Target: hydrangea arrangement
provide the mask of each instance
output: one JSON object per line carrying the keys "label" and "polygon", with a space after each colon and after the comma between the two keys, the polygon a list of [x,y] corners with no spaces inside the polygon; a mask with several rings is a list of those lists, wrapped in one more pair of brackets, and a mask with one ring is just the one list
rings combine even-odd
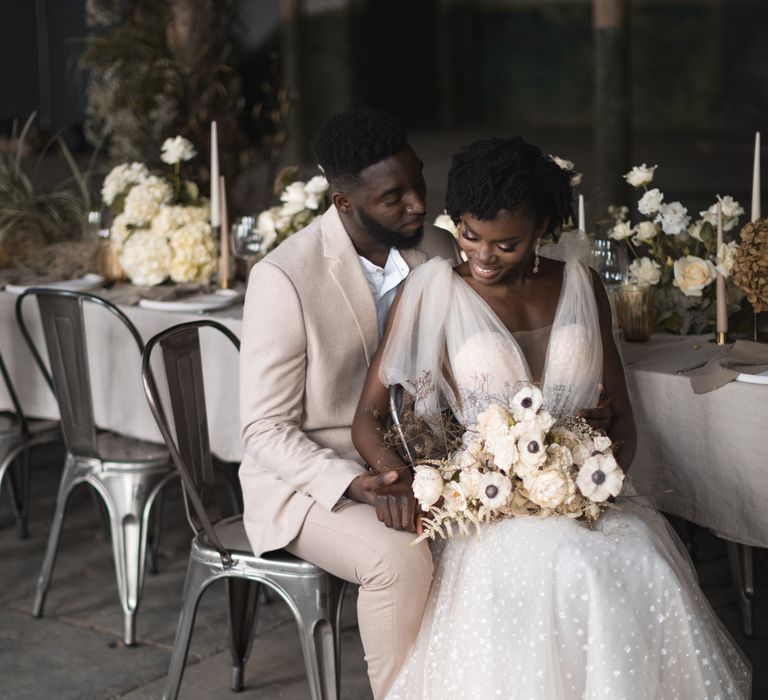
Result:
{"label": "hydrangea arrangement", "polygon": [[173,168],[173,176],[171,180],[152,174],[144,164],[136,162],[121,164],[112,169],[104,181],[101,192],[103,203],[109,207],[114,216],[111,228],[111,241],[125,274],[136,285],[156,285],[169,280],[178,283],[208,284],[217,269],[217,251],[210,229],[210,208],[207,201],[199,197],[199,190],[193,182],[181,180],[181,164],[197,155],[192,143],[180,136],[164,140],[161,159]]}
{"label": "hydrangea arrangement", "polygon": [[330,205],[329,183],[323,174],[318,174],[306,181],[300,180],[298,168],[292,167],[282,171],[276,180],[275,191],[279,197],[281,204],[262,211],[258,216],[256,224],[256,231],[261,237],[261,254],[267,253],[292,234],[302,229],[323,213]]}
{"label": "hydrangea arrangement", "polygon": [[631,185],[643,191],[637,203],[637,211],[644,218],[634,225],[629,220],[629,210],[625,207],[611,207],[609,211],[613,220],[608,236],[627,246],[633,258],[628,271],[631,282],[657,286],[656,303],[656,327],[680,334],[710,332],[714,327],[716,314],[715,287],[716,272],[720,272],[727,280],[729,312],[737,312],[742,295],[731,279],[736,241],[728,239],[734,236],[738,221],[744,210],[731,196],[717,197],[721,205],[725,240],[718,251],[716,241],[717,201],[699,215],[694,221],[680,201],[666,202],[664,192],[652,186],[657,167],[644,164],[634,167],[622,177]]}
{"label": "hydrangea arrangement", "polygon": [[557,421],[542,408],[543,393],[534,385],[525,385],[515,394],[510,406],[494,403],[479,415],[476,425],[464,432],[461,447],[443,460],[429,460],[415,467],[413,492],[421,508],[428,516],[423,521],[423,532],[417,540],[452,537],[454,523],[462,534],[469,534],[471,524],[476,526],[509,517],[561,515],[593,522],[608,505],[608,500],[620,493],[625,475],[613,456],[611,440],[579,418],[570,417]]}

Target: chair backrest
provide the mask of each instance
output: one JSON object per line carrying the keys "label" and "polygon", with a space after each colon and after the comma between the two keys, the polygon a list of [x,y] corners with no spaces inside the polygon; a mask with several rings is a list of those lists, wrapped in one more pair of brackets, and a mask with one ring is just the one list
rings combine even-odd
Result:
{"label": "chair backrest", "polygon": [[393,425],[399,436],[405,457],[409,460],[412,465],[415,464],[414,455],[409,444],[402,425],[401,416],[403,408],[404,389],[400,384],[390,385],[389,392],[389,397],[390,413]]}
{"label": "chair backrest", "polygon": [[0,372],[16,414],[21,432],[25,435],[29,432],[27,420],[24,414],[19,400],[8,371],[0,353]]}
{"label": "chair backrest", "polygon": [[[142,374],[146,397],[172,459],[182,479],[187,515],[195,534],[204,531],[210,544],[219,551],[225,568],[231,565],[231,557],[218,538],[212,525],[222,518],[216,502],[212,458],[210,447],[199,330],[205,326],[222,333],[239,352],[240,342],[233,332],[218,322],[206,319],[176,325],[157,334],[148,341],[142,359]],[[159,345],[162,351],[164,372],[168,387],[170,410],[176,435],[175,440],[166,416],[151,366],[153,349]]]}
{"label": "chair backrest", "polygon": [[[17,300],[15,309],[18,325],[35,361],[56,398],[60,414],[62,431],[65,444],[70,452],[81,457],[100,458],[94,413],[83,310],[84,303],[92,303],[109,311],[123,323],[136,343],[140,355],[144,348],[141,337],[134,325],[120,309],[105,299],[93,294],[39,287],[23,291]],[[23,304],[30,297],[36,298],[40,314],[44,338],[50,364],[50,371],[46,366],[25,322]]]}

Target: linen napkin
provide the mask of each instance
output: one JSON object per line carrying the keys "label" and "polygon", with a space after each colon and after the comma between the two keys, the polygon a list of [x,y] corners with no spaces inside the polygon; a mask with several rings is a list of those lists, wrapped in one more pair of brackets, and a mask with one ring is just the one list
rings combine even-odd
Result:
{"label": "linen napkin", "polygon": [[749,341],[740,340],[735,342],[733,346],[714,356],[702,367],[689,374],[694,393],[700,394],[715,390],[733,380],[741,373],[750,374],[757,374],[768,370],[768,344]]}
{"label": "linen napkin", "polygon": [[149,286],[138,286],[127,284],[116,285],[109,290],[105,290],[99,294],[114,304],[129,306],[137,305],[141,299],[148,299],[156,301],[173,301],[188,296],[206,291],[207,287],[197,284],[185,283],[171,285]]}

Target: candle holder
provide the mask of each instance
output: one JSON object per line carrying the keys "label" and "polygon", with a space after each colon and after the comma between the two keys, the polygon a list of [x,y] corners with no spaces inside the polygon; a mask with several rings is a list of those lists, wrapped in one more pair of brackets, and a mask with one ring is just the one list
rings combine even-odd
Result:
{"label": "candle holder", "polygon": [[719,346],[724,346],[730,343],[727,332],[723,331],[717,331],[714,338],[712,342]]}
{"label": "candle holder", "polygon": [[652,334],[655,320],[655,287],[643,284],[625,283],[618,286],[616,295],[618,320],[624,340],[631,342],[646,342]]}

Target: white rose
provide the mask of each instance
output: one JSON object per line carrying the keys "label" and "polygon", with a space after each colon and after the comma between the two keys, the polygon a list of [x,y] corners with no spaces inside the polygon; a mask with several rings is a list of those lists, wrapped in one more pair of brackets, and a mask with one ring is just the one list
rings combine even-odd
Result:
{"label": "white rose", "polygon": [[495,440],[491,449],[496,467],[503,472],[507,473],[518,459],[518,450],[514,435],[508,432],[503,438]]}
{"label": "white rose", "polygon": [[526,487],[530,500],[543,508],[555,509],[564,503],[569,497],[575,495],[575,488],[572,481],[565,472],[558,468],[554,467],[544,469],[532,475],[526,482]]}
{"label": "white rose", "polygon": [[[744,214],[744,210],[738,201],[734,200],[732,196],[727,195],[722,198],[718,197],[720,202],[723,221],[723,231],[729,231],[737,226],[739,217]],[[717,223],[717,201],[706,210],[699,213],[704,220],[716,227]]]}
{"label": "white rose", "polygon": [[569,183],[571,187],[575,187],[581,184],[583,177],[583,173],[574,173],[571,177]]}
{"label": "white rose", "polygon": [[734,240],[728,243],[722,243],[717,251],[716,262],[716,270],[727,279],[730,276],[732,272],[736,251],[738,246]]}
{"label": "white rose", "polygon": [[452,481],[445,484],[442,494],[445,509],[451,513],[459,513],[465,511],[467,507],[467,494],[462,484],[457,482]]}
{"label": "white rose", "polygon": [[479,470],[472,468],[464,469],[459,473],[459,482],[463,487],[467,497],[476,499],[479,498],[479,488],[482,474]]}
{"label": "white rose", "polygon": [[657,262],[647,257],[634,260],[630,265],[628,271],[632,281],[639,284],[657,285],[661,278],[661,265]]}
{"label": "white rose", "polygon": [[412,485],[412,490],[423,511],[428,511],[431,506],[439,500],[442,495],[444,482],[438,470],[428,465],[418,465],[414,468],[415,473]]}
{"label": "white rose", "polygon": [[608,234],[609,238],[619,241],[624,240],[632,236],[633,232],[629,222],[617,222],[610,230]]}
{"label": "white rose", "polygon": [[702,225],[706,222],[702,219],[694,222],[688,227],[687,231],[688,235],[698,241],[702,241],[701,234]]}
{"label": "white rose", "polygon": [[433,224],[438,227],[442,228],[446,230],[450,233],[455,236],[457,235],[458,231],[457,227],[453,221],[453,220],[446,212],[437,216],[434,221]]}
{"label": "white rose", "polygon": [[662,204],[655,219],[655,223],[660,223],[663,231],[669,235],[676,235],[687,229],[691,219],[687,214],[687,209],[679,202],[673,202],[668,204]]}
{"label": "white rose", "polygon": [[538,432],[530,431],[522,433],[518,439],[518,447],[519,459],[515,467],[515,472],[518,476],[523,477],[544,464],[547,458],[547,453],[543,434]]}
{"label": "white rose", "polygon": [[645,216],[651,216],[659,211],[663,201],[664,197],[663,193],[659,189],[655,188],[645,192],[638,202],[638,211]]}
{"label": "white rose", "polygon": [[573,455],[568,447],[558,444],[552,444],[547,447],[547,458],[546,467],[554,467],[565,470],[573,465]]}
{"label": "white rose", "polygon": [[593,438],[593,445],[595,450],[600,452],[604,452],[612,447],[612,443],[611,439],[605,435],[599,435]]}
{"label": "white rose", "polygon": [[496,509],[504,507],[507,503],[512,492],[512,485],[510,479],[498,472],[488,472],[481,475],[479,482],[479,498],[482,504],[486,507]]}
{"label": "white rose", "polygon": [[696,256],[689,255],[680,258],[674,262],[674,286],[678,287],[687,297],[701,297],[703,289],[714,281],[716,274],[716,267],[708,260],[704,260]]}
{"label": "white rose", "polygon": [[642,165],[633,167],[629,172],[623,175],[624,179],[633,187],[644,187],[651,183],[653,180],[655,170],[658,166],[656,165],[649,167],[644,163]]}
{"label": "white rose", "polygon": [[174,165],[183,161],[187,161],[196,156],[197,152],[191,142],[180,135],[173,138],[166,138],[161,147],[161,160],[167,164]]}
{"label": "white rose", "polygon": [[652,221],[642,221],[633,229],[635,243],[649,243],[653,241],[658,234],[658,228]]}
{"label": "white rose", "polygon": [[477,420],[476,429],[480,437],[486,440],[491,440],[495,438],[502,437],[507,433],[512,422],[511,417],[507,410],[503,406],[494,403],[490,405],[482,412],[478,415]]}
{"label": "white rose", "polygon": [[617,496],[620,492],[624,479],[624,474],[615,459],[612,455],[599,454],[591,457],[582,465],[576,480],[577,486],[584,496],[594,502],[603,502],[611,496]]}
{"label": "white rose", "polygon": [[542,392],[539,388],[532,385],[529,385],[524,387],[515,394],[511,402],[511,410],[515,421],[524,421],[533,420],[543,403],[543,396]]}
{"label": "white rose", "polygon": [[279,199],[284,203],[282,209],[283,213],[291,216],[301,212],[307,208],[307,194],[305,190],[305,183],[301,181],[297,181],[288,185],[283,191]]}

